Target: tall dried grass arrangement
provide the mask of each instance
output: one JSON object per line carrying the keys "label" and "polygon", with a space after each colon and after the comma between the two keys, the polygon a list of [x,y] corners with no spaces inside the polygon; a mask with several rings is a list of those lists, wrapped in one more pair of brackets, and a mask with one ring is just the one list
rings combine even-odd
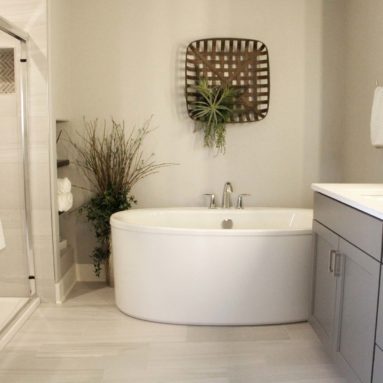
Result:
{"label": "tall dried grass arrangement", "polygon": [[174,163],[156,162],[153,153],[145,157],[142,146],[145,137],[153,131],[151,127],[151,119],[147,120],[140,129],[132,129],[127,135],[124,122],[119,123],[112,119],[110,129],[104,121],[103,131],[99,132],[98,119],[91,121],[84,120],[85,128],[85,134],[77,133],[76,139],[68,138],[69,143],[78,155],[74,161],[90,184],[90,189],[84,188],[93,192],[93,196],[86,204],[81,207],[80,212],[85,213],[87,218],[92,224],[98,243],[91,256],[94,264],[95,274],[99,276],[103,263],[107,269],[110,252],[110,237],[111,231],[109,222],[111,214],[123,210],[129,209],[136,201],[130,193],[133,186],[142,179],[150,175],[158,172],[160,168],[172,165]]}
{"label": "tall dried grass arrangement", "polygon": [[77,133],[79,139],[77,141],[70,139],[71,144],[78,154],[78,158],[74,161],[81,170],[92,186],[92,190],[96,193],[103,193],[107,190],[111,189],[129,193],[133,186],[140,180],[150,175],[158,172],[160,168],[172,165],[172,163],[157,163],[154,159],[154,153],[147,157],[144,156],[142,144],[146,136],[154,130],[150,127],[151,123],[151,119],[147,119],[141,128],[137,129],[133,128],[127,136],[125,126],[124,120],[121,124],[112,119],[112,127],[109,132],[105,121],[102,134],[100,134],[98,126],[98,119],[91,121],[84,121],[85,127],[85,134]]}

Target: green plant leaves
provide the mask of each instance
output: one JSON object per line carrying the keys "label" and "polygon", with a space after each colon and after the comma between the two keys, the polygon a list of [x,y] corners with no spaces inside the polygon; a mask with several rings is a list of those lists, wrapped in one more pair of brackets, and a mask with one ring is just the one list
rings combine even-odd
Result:
{"label": "green plant leaves", "polygon": [[237,93],[236,90],[229,86],[217,86],[209,87],[207,80],[203,79],[202,78],[196,87],[196,100],[191,103],[191,115],[197,122],[197,130],[203,130],[204,134],[204,145],[210,148],[216,148],[220,152],[224,153],[226,143],[225,139],[226,129],[225,125],[230,119],[233,113],[233,102]]}
{"label": "green plant leaves", "polygon": [[77,154],[76,164],[82,171],[84,176],[90,183],[94,194],[90,200],[81,207],[80,212],[85,213],[86,217],[93,227],[98,244],[91,255],[94,265],[95,274],[100,276],[101,266],[110,256],[110,238],[111,232],[109,220],[111,215],[116,212],[129,209],[136,201],[130,194],[131,188],[144,177],[158,172],[160,168],[174,164],[153,161],[154,154],[145,157],[142,146],[145,137],[153,131],[150,127],[151,119],[147,120],[140,129],[133,129],[127,134],[124,124],[118,123],[112,119],[112,126],[107,128],[106,121],[102,130],[98,129],[98,120],[88,122],[84,120],[86,133],[77,135],[77,140],[69,138],[69,142]]}
{"label": "green plant leaves", "polygon": [[80,212],[84,213],[88,221],[92,224],[98,245],[94,250],[91,256],[93,260],[95,274],[99,277],[101,269],[101,265],[104,264],[109,257],[110,253],[110,246],[111,230],[109,221],[112,214],[119,211],[130,209],[135,202],[136,204],[134,197],[129,195],[122,191],[111,188],[102,193],[98,193],[80,208]]}

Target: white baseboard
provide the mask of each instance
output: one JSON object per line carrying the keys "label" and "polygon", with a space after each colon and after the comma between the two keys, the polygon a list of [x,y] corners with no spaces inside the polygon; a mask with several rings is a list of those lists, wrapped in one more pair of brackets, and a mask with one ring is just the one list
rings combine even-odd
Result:
{"label": "white baseboard", "polygon": [[105,275],[104,270],[101,270],[100,277],[97,277],[94,273],[94,269],[93,264],[76,264],[76,267],[77,281],[88,282],[105,282]]}
{"label": "white baseboard", "polygon": [[105,274],[103,269],[99,278],[94,273],[94,269],[92,264],[73,264],[64,275],[59,282],[55,283],[56,301],[57,304],[62,304],[76,283],[77,281],[82,282],[105,282]]}
{"label": "white baseboard", "polygon": [[59,282],[55,283],[56,301],[57,304],[62,304],[65,300],[69,293],[72,289],[77,281],[76,264],[73,264],[67,271],[63,277],[61,278]]}

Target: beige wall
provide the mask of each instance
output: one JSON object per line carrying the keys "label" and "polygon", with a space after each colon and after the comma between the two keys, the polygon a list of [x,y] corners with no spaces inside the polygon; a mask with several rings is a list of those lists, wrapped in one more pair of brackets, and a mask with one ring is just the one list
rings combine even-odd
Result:
{"label": "beige wall", "polygon": [[[72,4],[72,117],[81,130],[81,116],[105,118],[124,118],[129,125],[138,124],[153,114],[154,124],[159,127],[147,144],[161,160],[179,162],[180,166],[163,170],[160,174],[144,180],[134,191],[141,206],[201,205],[206,203],[200,195],[206,192],[215,192],[220,194],[225,181],[232,181],[236,193],[247,192],[252,194],[247,203],[254,205],[285,206],[307,206],[310,202],[309,182],[339,177],[335,161],[326,169],[321,164],[322,140],[328,140],[327,144],[336,147],[337,142],[326,139],[323,125],[327,122],[324,107],[333,104],[332,91],[341,79],[338,56],[331,55],[341,38],[335,33],[332,21],[339,21],[342,10],[335,1],[274,0],[208,1],[204,0],[190,1],[153,0],[137,1],[113,1],[113,7],[105,0],[74,0]],[[186,116],[183,94],[183,59],[186,46],[190,41],[209,36],[236,36],[254,38],[265,42],[269,49],[271,66],[271,98],[270,113],[263,122],[232,125],[228,127],[226,156],[215,156],[202,147],[200,136],[193,134],[193,122]],[[332,130],[336,130],[340,118],[334,118]],[[334,107],[331,115],[339,113]]]}
{"label": "beige wall", "polygon": [[[145,180],[133,190],[139,201],[139,206],[188,206],[205,204],[201,193],[214,192],[220,194],[224,181],[231,180],[236,192],[251,192],[248,204],[275,206],[309,206],[311,202],[310,182],[335,181],[382,182],[382,152],[369,145],[369,122],[372,95],[376,78],[383,84],[381,43],[382,27],[379,19],[383,6],[379,0],[273,0],[217,0],[175,1],[169,0],[115,1],[97,0],[65,0],[65,10],[70,16],[60,33],[66,54],[68,75],[57,90],[59,103],[57,117],[70,119],[76,128],[82,129],[81,116],[125,119],[128,125],[138,124],[154,113],[154,125],[159,126],[147,143],[148,152],[155,151],[159,160],[179,162],[179,166],[167,169]],[[271,98],[270,113],[263,122],[228,126],[228,146],[226,155],[216,157],[201,146],[201,139],[193,133],[193,122],[186,117],[183,95],[183,55],[189,41],[209,36],[233,36],[254,38],[264,41],[269,48],[271,64]],[[47,17],[46,2],[42,0],[2,1],[1,15],[30,33],[30,95],[32,199],[33,211],[33,236],[40,295],[52,299],[54,279],[49,174],[49,142],[50,138],[47,78]],[[85,250],[77,261],[88,262]]]}
{"label": "beige wall", "polygon": [[[154,124],[160,127],[147,142],[148,151],[155,151],[159,160],[180,162],[179,166],[167,169],[143,181],[134,191],[140,206],[202,205],[206,203],[200,195],[205,192],[221,193],[223,182],[232,181],[236,192],[251,192],[248,204],[275,206],[309,206],[311,202],[310,182],[323,181],[382,182],[382,151],[373,148],[369,142],[369,121],[372,95],[376,78],[383,84],[381,39],[383,27],[379,19],[383,6],[380,0],[273,0],[221,0],[173,1],[169,0],[115,1],[97,0],[64,0],[62,10],[69,14],[60,33],[68,74],[55,90],[58,101],[57,117],[70,119],[80,130],[82,116],[105,118],[124,118],[129,125],[138,124],[154,113]],[[186,117],[183,96],[183,57],[186,45],[192,40],[208,36],[234,36],[260,39],[266,43],[270,51],[271,69],[271,102],[269,115],[263,122],[228,126],[228,146],[226,155],[216,157],[201,146],[201,139],[192,132],[194,123]],[[52,237],[49,185],[49,116],[47,85],[47,21],[46,4],[44,0],[3,1],[1,14],[31,34],[30,92],[32,197],[35,253],[41,296],[52,297],[53,276]],[[85,248],[77,261],[88,262]],[[89,237],[84,226],[80,225],[81,234]]]}
{"label": "beige wall", "polygon": [[[28,45],[29,69],[29,104],[28,102],[30,133],[29,139],[31,192],[33,248],[34,251],[38,293],[43,300],[54,300],[54,284],[53,251],[51,209],[50,188],[50,132],[48,94],[47,29],[47,9],[45,0],[2,0],[0,14],[4,17],[31,35]],[[13,192],[18,193],[18,185]]]}
{"label": "beige wall", "polygon": [[343,170],[345,182],[383,182],[383,150],[374,148],[370,142],[370,133],[369,128],[371,112],[372,100],[376,79],[383,86],[383,25],[382,21],[383,9],[383,2],[379,0],[348,0],[346,19],[347,34],[346,45],[346,80],[345,84],[346,90],[343,141]]}
{"label": "beige wall", "polygon": [[[163,206],[200,206],[208,203],[201,194],[209,192],[216,192],[220,199],[224,182],[229,181],[233,183],[235,193],[252,193],[246,204],[258,206],[311,206],[310,183],[321,181],[338,181],[340,177],[340,153],[343,86],[344,0],[332,0],[197,0],[192,2],[184,0],[113,0],[113,7],[107,0],[65,0],[66,11],[70,13],[66,36],[70,39],[70,59],[67,64],[70,81],[70,107],[64,105],[74,128],[82,130],[82,117],[102,119],[112,117],[125,120],[128,126],[138,125],[153,114],[153,125],[159,127],[146,142],[147,153],[154,151],[160,161],[179,162],[179,166],[164,169],[158,174],[144,180],[132,190],[139,202],[138,207]],[[271,71],[271,99],[269,115],[262,122],[229,125],[227,135],[227,153],[217,156],[203,147],[201,137],[193,133],[193,122],[187,117],[183,92],[184,55],[187,44],[193,40],[215,36],[255,38],[263,41],[269,48]],[[78,254],[77,261],[81,263],[90,262],[85,250]]]}

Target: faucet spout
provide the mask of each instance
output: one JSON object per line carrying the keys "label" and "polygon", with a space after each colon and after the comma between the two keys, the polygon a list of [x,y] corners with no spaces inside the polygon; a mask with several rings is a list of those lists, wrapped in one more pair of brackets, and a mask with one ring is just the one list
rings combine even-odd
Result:
{"label": "faucet spout", "polygon": [[222,208],[229,208],[232,206],[232,202],[231,195],[233,192],[233,188],[230,182],[226,182],[224,186],[223,192],[222,203]]}

